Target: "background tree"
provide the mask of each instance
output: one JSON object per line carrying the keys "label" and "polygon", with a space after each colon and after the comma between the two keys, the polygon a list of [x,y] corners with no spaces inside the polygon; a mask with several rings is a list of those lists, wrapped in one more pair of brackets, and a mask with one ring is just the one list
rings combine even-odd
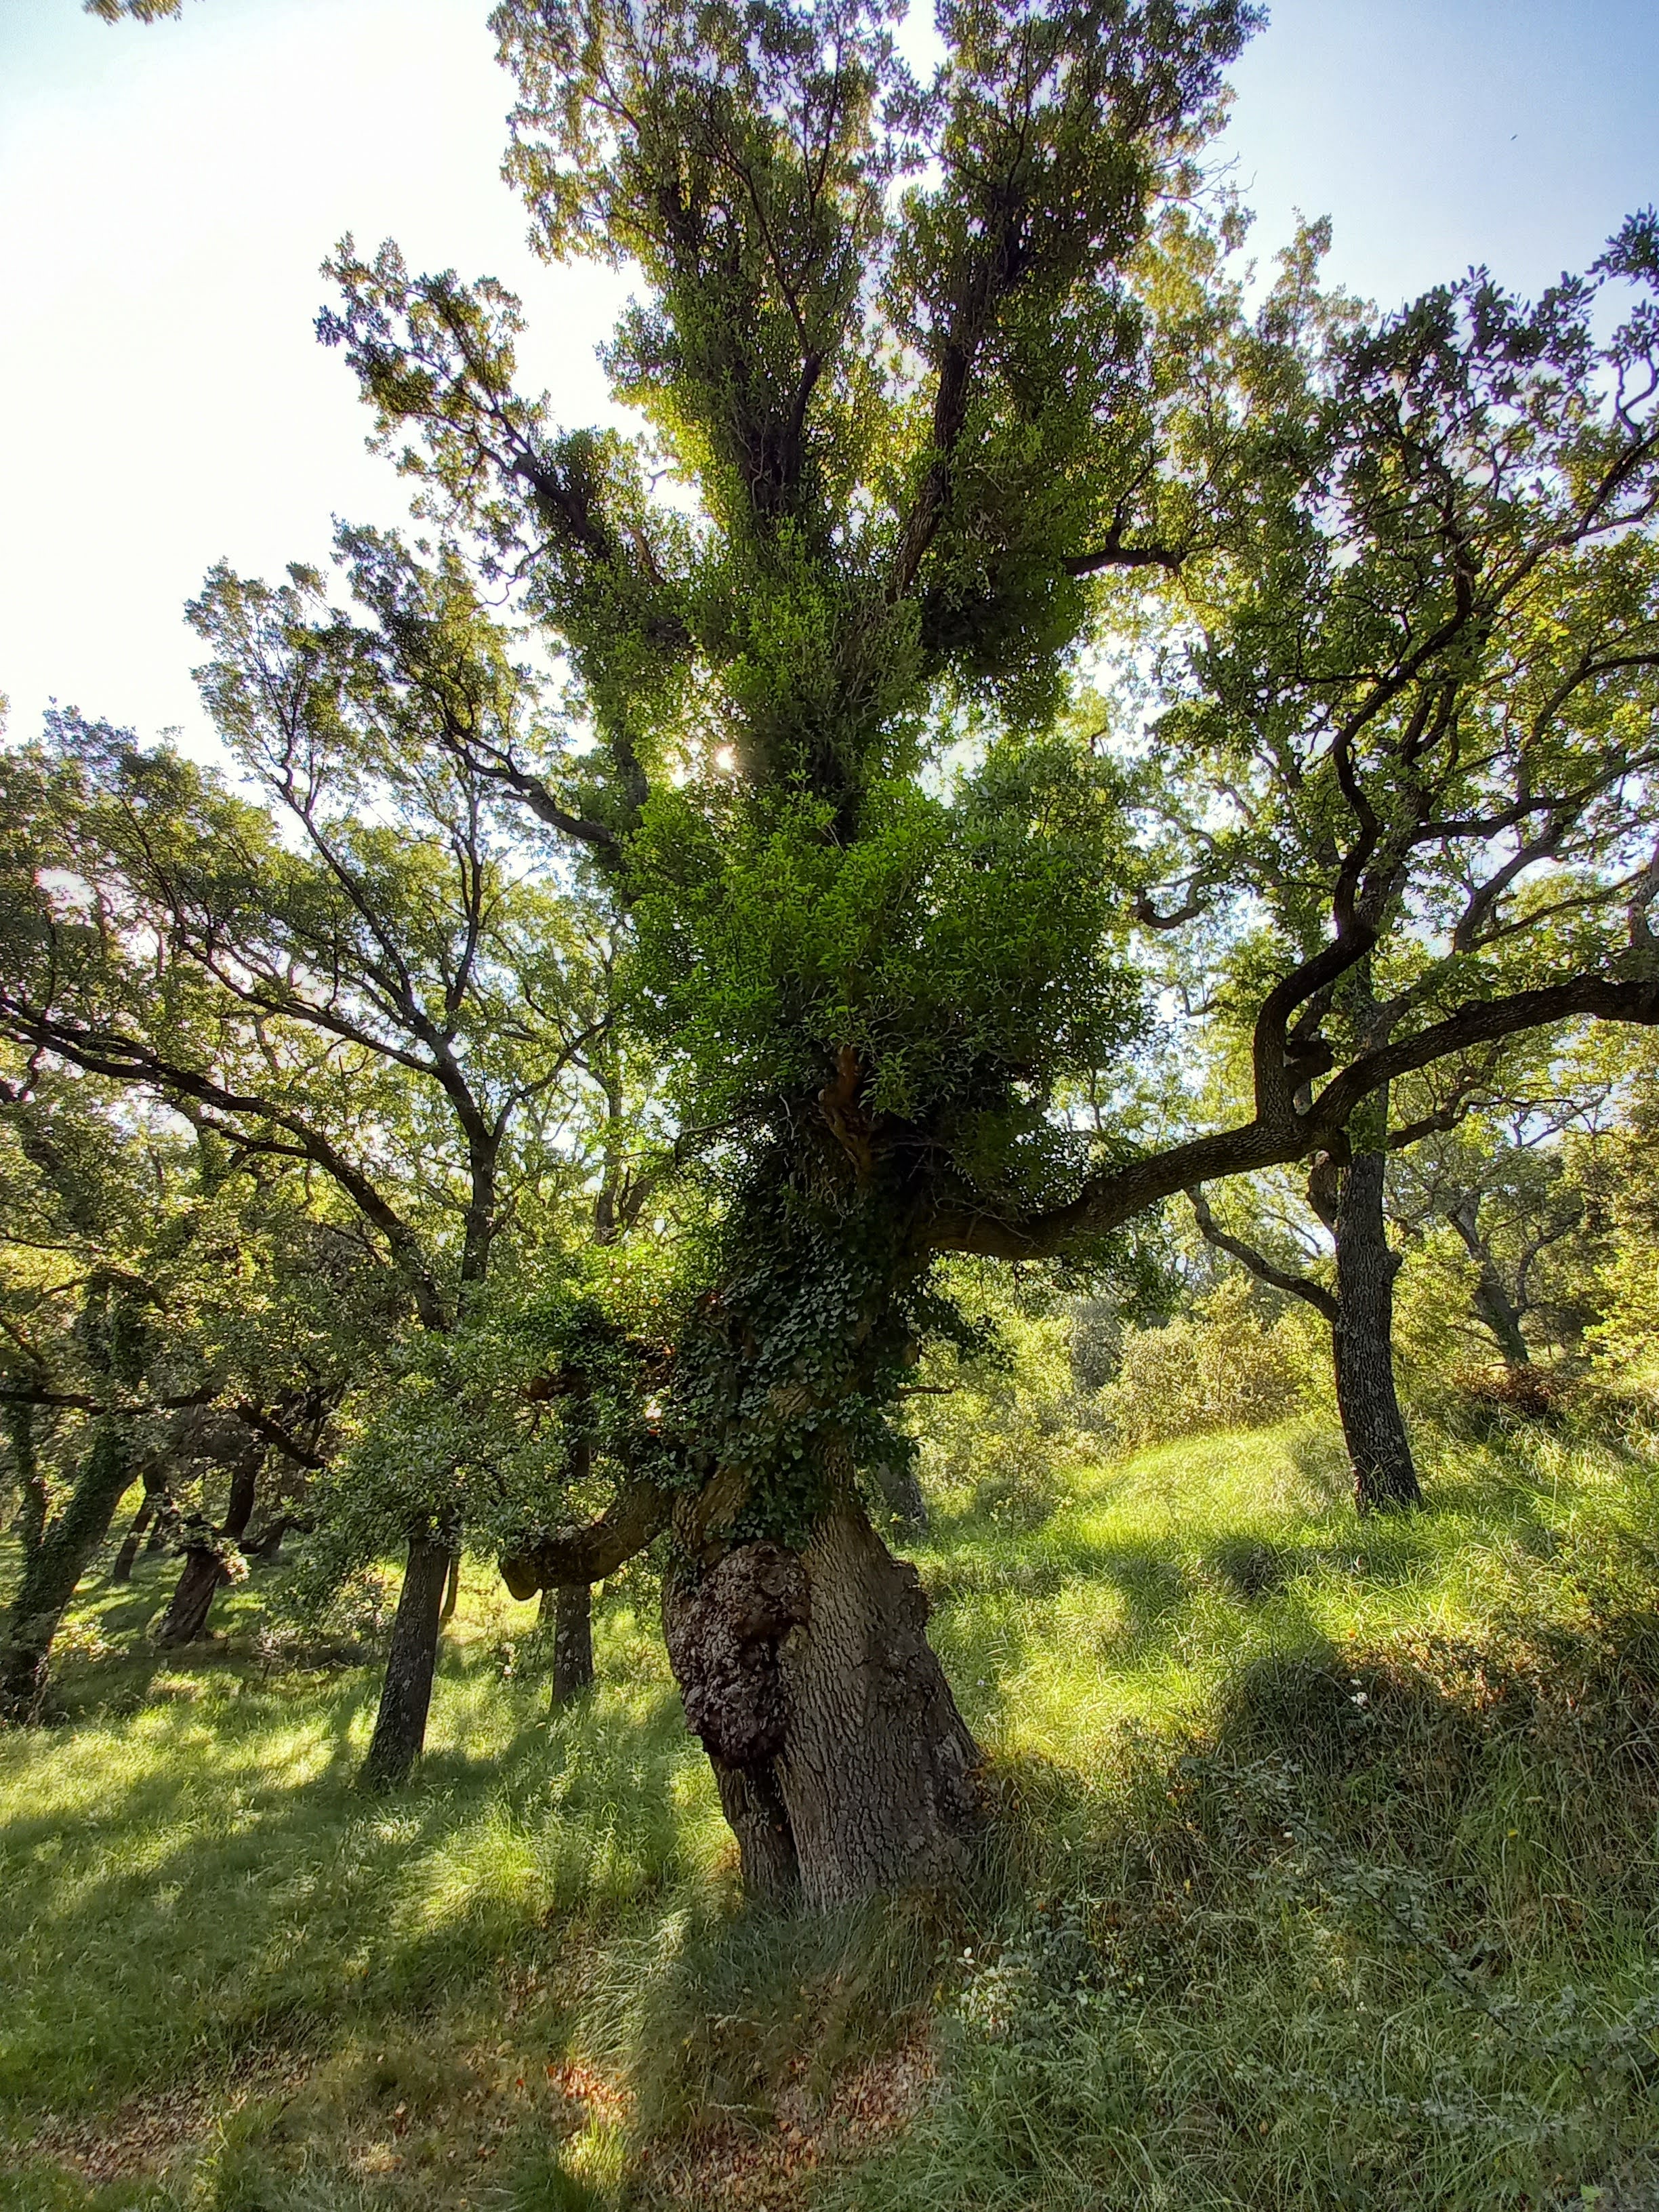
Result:
{"label": "background tree", "polygon": [[26,1510],[20,1516],[22,1568],[0,1636],[0,1711],[11,1719],[31,1717],[40,1710],[57,1626],[135,1474],[161,1461],[181,1412],[207,1405],[222,1387],[201,1315],[236,1208],[214,1151],[156,1128],[119,1130],[106,1097],[24,1066],[8,1078],[0,1106],[0,1184],[5,1227],[0,1243],[0,1396]]}
{"label": "background tree", "polygon": [[[367,621],[330,610],[311,571],[274,591],[216,571],[192,617],[214,650],[203,687],[233,754],[264,793],[263,806],[164,749],[146,752],[119,733],[61,716],[47,743],[10,763],[14,820],[36,823],[15,871],[6,1027],[26,1049],[152,1092],[241,1158],[328,1182],[396,1278],[421,1330],[450,1332],[487,1276],[496,1237],[514,1201],[516,1117],[555,1091],[604,1018],[566,895],[518,854],[489,815],[494,787],[433,732],[449,726],[485,741],[526,709],[530,689],[450,562],[424,573],[392,542],[357,537],[344,546]],[[409,1559],[371,1766],[387,1779],[405,1771],[423,1735],[444,1582],[461,1533],[454,1484],[443,1477],[400,1502]]]}

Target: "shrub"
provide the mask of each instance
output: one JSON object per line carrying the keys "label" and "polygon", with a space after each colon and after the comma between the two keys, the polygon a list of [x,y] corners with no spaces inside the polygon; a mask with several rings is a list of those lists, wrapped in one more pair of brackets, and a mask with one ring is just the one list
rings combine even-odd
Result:
{"label": "shrub", "polygon": [[1127,1336],[1117,1378],[1101,1393],[1101,1407],[1116,1442],[1126,1450],[1206,1431],[1267,1426],[1308,1408],[1316,1396],[1315,1361],[1308,1329],[1292,1312],[1264,1322],[1246,1279],[1231,1275],[1197,1304],[1193,1314]]}

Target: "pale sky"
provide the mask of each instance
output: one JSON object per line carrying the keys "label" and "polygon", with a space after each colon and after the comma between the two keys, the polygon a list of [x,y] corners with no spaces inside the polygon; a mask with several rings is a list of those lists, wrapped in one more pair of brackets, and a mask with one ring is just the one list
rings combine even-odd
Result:
{"label": "pale sky", "polygon": [[[253,574],[325,556],[333,516],[392,522],[403,514],[404,486],[362,447],[367,422],[344,363],[313,337],[322,257],[348,228],[365,247],[395,235],[412,266],[498,276],[526,298],[525,382],[550,387],[563,420],[592,421],[607,405],[594,354],[626,288],[601,270],[543,269],[525,250],[523,212],[497,178],[510,86],[494,64],[484,0],[188,0],[183,22],[108,27],[82,15],[78,0],[0,0],[0,691],[10,695],[14,734],[33,729],[49,696],[150,733],[170,725],[204,736],[182,606],[218,556]],[[1390,303],[1482,260],[1507,284],[1530,290],[1590,260],[1626,210],[1659,198],[1659,7],[1651,0],[1276,0],[1271,24],[1239,63],[1230,140],[1264,259],[1289,234],[1294,209],[1334,218],[1334,274],[1353,289]]]}

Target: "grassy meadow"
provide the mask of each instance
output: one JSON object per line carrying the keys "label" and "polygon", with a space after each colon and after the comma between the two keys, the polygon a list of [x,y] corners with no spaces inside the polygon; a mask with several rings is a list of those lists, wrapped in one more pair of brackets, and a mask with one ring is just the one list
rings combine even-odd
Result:
{"label": "grassy meadow", "polygon": [[1635,1447],[1533,1425],[1423,1446],[1430,1510],[1386,1522],[1354,1516],[1335,1437],[1305,1423],[1174,1444],[1048,1481],[1006,1467],[937,1499],[933,1534],[912,1550],[934,1600],[933,1635],[986,1757],[996,1813],[975,1875],[956,1896],[906,1898],[815,1921],[744,1909],[706,1764],[683,1728],[643,1570],[606,1588],[597,1626],[600,1686],[579,1708],[550,1717],[532,1607],[514,1605],[484,1564],[469,1561],[418,1779],[395,1799],[365,1798],[352,1782],[373,1718],[376,1671],[260,1636],[269,1576],[225,1596],[212,1644],[162,1656],[142,1641],[176,1568],[147,1562],[126,1591],[89,1580],[64,1639],[58,1725],[0,1738],[0,2197],[32,2212],[322,2212],[461,2207],[823,2206],[826,2212],[1101,2212],[1101,2208],[1602,2206],[1659,2204],[1659,1960],[1654,1948],[1659,1770],[1659,1472]]}

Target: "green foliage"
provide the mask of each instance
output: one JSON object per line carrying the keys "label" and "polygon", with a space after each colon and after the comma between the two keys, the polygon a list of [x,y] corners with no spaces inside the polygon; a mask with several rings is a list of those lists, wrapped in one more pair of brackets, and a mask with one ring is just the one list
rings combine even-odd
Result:
{"label": "green foliage", "polygon": [[460,1534],[489,1555],[520,1547],[536,1534],[581,1523],[600,1508],[611,1479],[638,1466],[653,1445],[641,1411],[647,1346],[611,1317],[617,1301],[602,1254],[563,1252],[544,1242],[527,1267],[502,1267],[473,1296],[455,1329],[412,1334],[355,1388],[341,1412],[338,1453],[309,1493],[320,1530],[304,1548],[297,1599],[301,1613],[316,1614],[350,1575],[400,1547],[413,1522]]}
{"label": "green foliage", "polygon": [[[835,836],[830,802],[788,802],[774,810],[740,809],[718,787],[707,799],[688,787],[651,802],[635,850],[653,886],[636,903],[637,982],[647,1027],[691,1065],[696,1107],[721,1121],[823,1080],[848,1048],[871,1072],[860,1100],[866,1112],[939,1125],[963,1173],[1042,1139],[1042,1106],[1062,1079],[1086,1073],[1128,1045],[1142,1020],[1137,981],[1111,955],[1118,908],[1119,780],[1075,743],[1058,738],[1041,745],[995,745],[948,801],[902,783],[878,785],[864,799],[859,840],[845,847]],[[981,1130],[988,1098],[999,1124],[994,1139]]]}
{"label": "green foliage", "polygon": [[1212,1431],[1267,1426],[1328,1402],[1328,1330],[1294,1309],[1265,1320],[1246,1277],[1234,1273],[1195,1302],[1193,1311],[1160,1328],[1137,1331],[1126,1337],[1118,1375],[1101,1395],[1101,1412],[1112,1433],[1129,1449]]}

